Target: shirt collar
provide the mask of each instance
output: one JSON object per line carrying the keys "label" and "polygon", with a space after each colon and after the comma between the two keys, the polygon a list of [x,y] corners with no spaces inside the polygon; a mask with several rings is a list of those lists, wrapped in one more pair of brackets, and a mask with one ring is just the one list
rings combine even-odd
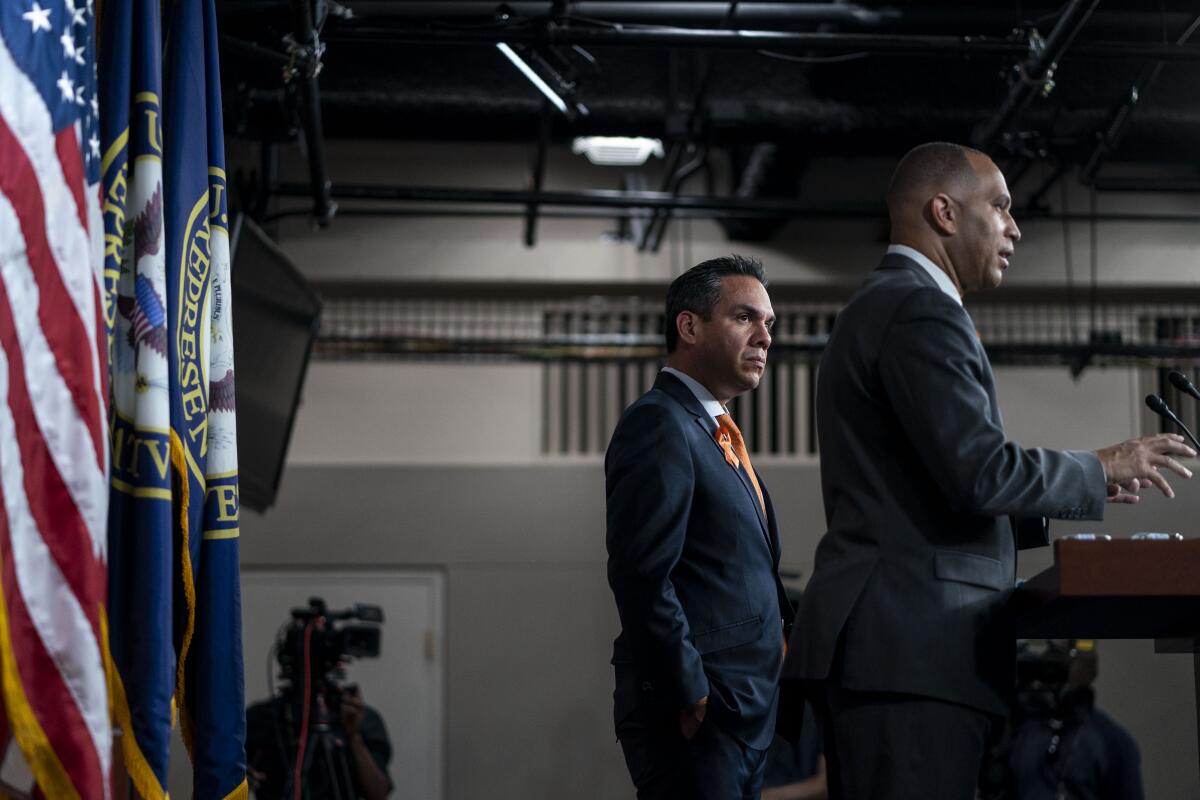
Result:
{"label": "shirt collar", "polygon": [[963,306],[962,298],[949,276],[926,256],[913,248],[902,244],[891,244],[887,250],[888,254],[897,254],[905,256],[917,262],[935,281],[940,289],[954,300],[958,305]]}
{"label": "shirt collar", "polygon": [[693,378],[680,370],[670,367],[663,367],[662,371],[672,374],[687,386],[706,411],[714,420],[721,415],[728,413],[724,406],[717,400],[713,396],[709,390]]}

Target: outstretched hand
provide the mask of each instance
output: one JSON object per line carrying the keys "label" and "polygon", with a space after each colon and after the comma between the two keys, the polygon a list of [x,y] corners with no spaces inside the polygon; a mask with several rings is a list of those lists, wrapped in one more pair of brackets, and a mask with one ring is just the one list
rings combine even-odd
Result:
{"label": "outstretched hand", "polygon": [[1129,440],[1095,451],[1102,464],[1108,489],[1108,502],[1135,503],[1139,500],[1137,493],[1141,488],[1154,484],[1169,498],[1174,498],[1174,491],[1159,469],[1165,468],[1186,479],[1190,479],[1193,473],[1171,456],[1196,457],[1196,452],[1186,444],[1182,436],[1175,434],[1158,434]]}

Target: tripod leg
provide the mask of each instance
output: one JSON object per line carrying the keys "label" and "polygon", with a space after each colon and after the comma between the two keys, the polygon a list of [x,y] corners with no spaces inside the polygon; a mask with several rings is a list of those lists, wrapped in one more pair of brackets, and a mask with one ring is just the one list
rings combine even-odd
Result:
{"label": "tripod leg", "polygon": [[354,787],[354,783],[347,761],[346,746],[338,747],[337,756],[337,761],[340,768],[340,774],[343,781],[342,785],[345,786],[351,800],[357,797]]}
{"label": "tripod leg", "polygon": [[[352,782],[347,771],[342,748],[338,747],[332,734],[326,733],[321,738],[321,754],[333,800],[353,800],[356,796]],[[339,772],[338,765],[339,761],[341,768]]]}
{"label": "tripod leg", "polygon": [[309,786],[308,778],[314,759],[316,746],[320,744],[321,738],[319,732],[311,731],[307,739],[305,756],[300,775],[301,798],[304,800],[309,796],[308,790]]}

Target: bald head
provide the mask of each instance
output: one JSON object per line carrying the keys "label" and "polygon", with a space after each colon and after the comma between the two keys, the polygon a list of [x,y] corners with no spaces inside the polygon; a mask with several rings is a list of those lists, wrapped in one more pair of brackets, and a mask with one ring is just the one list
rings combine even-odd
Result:
{"label": "bald head", "polygon": [[998,286],[1021,234],[1011,213],[1012,200],[1002,173],[989,157],[978,151],[955,144],[935,142],[916,147],[902,158],[893,175],[887,199],[891,224],[890,243],[910,247],[925,256],[949,276],[960,294]]}
{"label": "bald head", "polygon": [[973,159],[990,163],[990,159],[980,151],[957,144],[942,142],[931,142],[914,147],[899,162],[893,174],[887,195],[889,215],[893,224],[919,216],[925,203],[936,193],[957,194],[976,185],[978,178]]}

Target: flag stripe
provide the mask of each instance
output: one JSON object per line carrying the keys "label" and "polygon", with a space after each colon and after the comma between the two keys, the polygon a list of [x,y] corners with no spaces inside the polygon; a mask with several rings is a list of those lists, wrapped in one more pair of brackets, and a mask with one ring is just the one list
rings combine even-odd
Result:
{"label": "flag stripe", "polygon": [[75,205],[81,229],[85,231],[89,228],[84,198],[85,180],[80,144],[75,126],[69,126],[59,131],[55,138],[55,152],[64,177],[67,189]]}
{"label": "flag stripe", "polygon": [[[18,659],[9,634],[7,602],[3,599],[8,593],[8,583],[0,580],[0,630],[0,681],[3,687],[4,701],[13,733],[35,779],[34,793],[41,794],[39,787],[43,787],[66,800],[72,800],[78,795],[66,770],[56,754],[30,705],[20,673],[17,667]],[[9,531],[5,509],[0,508],[0,538],[9,539]],[[4,504],[0,491],[0,505]]]}
{"label": "flag stripe", "polygon": [[[103,766],[76,704],[76,699],[63,681],[56,664],[47,651],[30,617],[20,590],[20,580],[15,573],[12,541],[7,516],[2,516],[0,522],[5,527],[0,540],[0,577],[8,622],[9,644],[20,657],[16,659],[16,667],[27,696],[27,701],[38,725],[66,773],[74,777],[73,783],[96,786],[103,785]],[[77,784],[74,789],[84,796],[89,796],[87,790],[80,791]],[[2,510],[7,514],[7,503]]]}
{"label": "flag stripe", "polygon": [[[47,302],[39,293],[24,255],[19,250],[0,259],[0,281],[3,285],[4,302],[0,312],[6,325],[11,327],[22,349],[23,385],[32,396],[29,422],[47,438],[38,456],[50,458],[57,467],[57,475],[66,497],[56,496],[55,508],[46,512],[54,514],[55,526],[45,529],[51,536],[56,556],[64,569],[71,570],[72,585],[79,589],[84,588],[78,575],[96,570],[95,560],[82,557],[85,552],[99,558],[105,549],[95,545],[98,536],[103,541],[107,492],[104,482],[105,472],[94,467],[96,456],[84,421],[79,419],[68,388],[63,380],[38,321],[40,306]],[[7,195],[0,193],[0,241],[19,241],[21,229]],[[80,530],[87,536],[84,540],[74,539],[70,532]],[[72,481],[69,485],[63,481],[64,476]]]}
{"label": "flag stripe", "polygon": [[[3,561],[5,597],[10,616],[10,641],[19,657],[16,663],[32,708],[63,766],[85,786],[95,786],[92,767],[108,772],[112,740],[107,717],[107,688],[96,631],[46,549],[35,520],[46,501],[30,491],[42,478],[54,483],[54,468],[43,459],[30,458],[22,445],[38,435],[19,409],[29,403],[23,392],[19,350],[14,353],[11,323],[3,312],[7,299],[0,296],[0,397],[7,402],[0,402],[0,461],[6,465],[0,474],[8,534],[0,543]],[[84,747],[79,738],[90,739]]]}
{"label": "flag stripe", "polygon": [[[31,353],[30,366],[36,368],[30,382],[38,396],[40,410],[49,407],[52,417],[74,421],[69,430],[47,425],[42,429],[56,446],[55,453],[78,464],[59,463],[69,483],[71,497],[84,513],[91,552],[98,556],[104,553],[106,492],[81,465],[91,463],[102,475],[105,468],[105,450],[95,378],[91,376],[94,356],[89,353],[94,344],[71,308],[44,233],[45,216],[32,168],[0,115],[0,161],[7,167],[0,171],[0,195],[13,204],[0,221],[0,240],[13,249],[4,257],[5,276],[21,274],[20,286],[9,285],[16,305],[13,309],[27,322],[20,326],[26,344],[45,346],[45,352]],[[73,404],[76,414],[66,415],[60,404]],[[45,384],[37,378],[53,376],[57,379]],[[25,254],[19,251],[23,239]],[[59,396],[59,386],[66,393]]]}
{"label": "flag stripe", "polygon": [[[41,309],[40,318],[81,417],[89,422],[97,465],[103,470],[103,427],[95,394],[91,360],[79,357],[89,351],[90,327],[83,320],[93,320],[91,276],[76,268],[65,283],[59,265],[91,265],[86,229],[49,219],[43,208],[61,209],[75,204],[56,152],[58,137],[52,135],[51,120],[26,77],[19,72],[5,46],[0,41],[0,165],[0,191],[10,197],[18,209],[25,245],[47,305]],[[12,120],[21,120],[15,129],[8,126]]]}
{"label": "flag stripe", "polygon": [[[25,369],[6,288],[12,262],[4,260],[5,281],[0,281],[0,353],[4,384],[0,393],[8,405],[0,403],[0,463],[5,495],[14,514],[12,543],[13,560],[30,616],[83,715],[101,761],[107,764],[111,733],[107,713],[107,690],[99,644],[99,607],[80,598],[101,598],[105,590],[102,570],[87,555],[88,533],[41,435],[26,381]],[[4,220],[6,203],[0,202],[0,220]]]}

